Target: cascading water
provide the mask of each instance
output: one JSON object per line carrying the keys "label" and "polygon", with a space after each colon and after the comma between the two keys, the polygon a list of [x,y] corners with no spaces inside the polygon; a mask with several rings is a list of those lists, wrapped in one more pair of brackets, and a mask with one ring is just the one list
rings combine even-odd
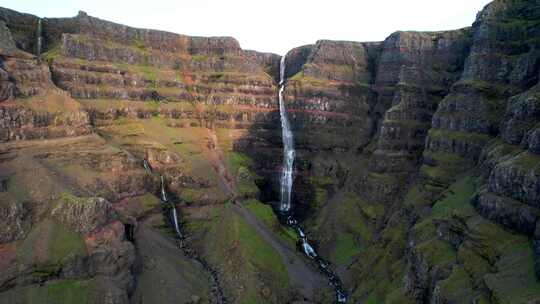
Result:
{"label": "cascading water", "polygon": [[[170,209],[172,221],[176,234],[177,234],[178,238],[182,239],[184,237],[183,236],[180,230],[177,215],[176,208],[173,203],[173,205],[171,209]],[[161,198],[163,203],[169,202],[168,201],[168,199],[167,194],[165,188],[165,183],[163,175],[161,175]]]}
{"label": "cascading water", "polygon": [[[212,282],[212,293],[216,300],[211,303],[222,304],[227,304],[228,302],[226,298],[223,293],[217,273],[206,261],[199,256],[195,254],[193,250],[189,246],[185,246],[183,242],[183,238],[178,221],[176,208],[173,203],[171,210],[171,215],[175,231],[177,235],[180,240],[180,244],[179,248],[183,250],[184,254],[200,264],[210,275]],[[161,189],[162,203],[167,203],[168,199],[165,186],[165,180],[162,174],[160,177],[161,181]],[[143,167],[150,173],[152,173],[152,169],[149,165],[146,159],[143,159]]]}
{"label": "cascading water", "polygon": [[167,202],[168,200],[167,195],[165,189],[164,177],[161,174],[161,197],[163,202]]}
{"label": "cascading water", "polygon": [[172,215],[173,219],[174,227],[178,237],[181,239],[183,238],[181,231],[180,232],[177,216],[176,206],[175,208],[174,206],[171,210]]}
{"label": "cascading water", "polygon": [[40,60],[42,49],[42,39],[43,41],[42,34],[42,20],[38,18],[38,22],[36,34],[37,39],[36,40],[36,55]]}
{"label": "cascading water", "polygon": [[279,104],[282,129],[283,147],[283,165],[281,177],[281,198],[280,211],[287,212],[291,209],[291,193],[293,181],[292,177],[295,154],[293,136],[285,107],[283,94],[285,87],[285,56],[283,56],[280,63]]}
{"label": "cascading water", "polygon": [[143,159],[143,166],[145,170],[149,173],[152,173],[152,170],[146,159]]}
{"label": "cascading water", "polygon": [[300,241],[299,245],[306,256],[313,260],[317,263],[319,270],[327,276],[336,293],[336,303],[347,303],[347,296],[340,279],[329,267],[329,263],[320,257],[308,240],[307,236],[299,225],[291,210],[291,197],[293,181],[292,177],[295,154],[293,136],[284,103],[283,95],[285,87],[285,56],[282,56],[280,64],[280,72],[279,105],[282,129],[284,159],[280,183],[281,185],[280,219],[284,220],[287,225],[293,228],[297,231]]}

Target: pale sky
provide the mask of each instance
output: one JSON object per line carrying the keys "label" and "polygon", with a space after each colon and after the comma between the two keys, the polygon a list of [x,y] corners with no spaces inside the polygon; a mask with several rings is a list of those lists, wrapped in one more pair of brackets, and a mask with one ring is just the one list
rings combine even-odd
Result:
{"label": "pale sky", "polygon": [[189,35],[204,36],[231,36],[237,38],[243,48],[275,53],[283,55],[292,48],[307,44],[311,44],[320,39],[363,41],[376,41],[383,40],[393,32],[399,30],[433,31],[455,29],[469,26],[474,22],[476,15],[491,0],[299,0],[276,0],[272,1],[240,0],[70,0],[1,0],[0,6],[44,17],[73,17],[80,9],[92,16],[136,27],[157,29]]}

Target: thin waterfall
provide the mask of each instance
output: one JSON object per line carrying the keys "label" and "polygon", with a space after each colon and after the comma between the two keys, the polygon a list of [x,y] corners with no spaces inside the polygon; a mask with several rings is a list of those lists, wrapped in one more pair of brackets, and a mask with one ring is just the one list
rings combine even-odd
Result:
{"label": "thin waterfall", "polygon": [[173,219],[174,227],[177,235],[181,240],[183,237],[181,231],[180,231],[178,222],[177,215],[176,207],[172,206],[174,207],[171,209]]}
{"label": "thin waterfall", "polygon": [[[172,221],[172,223],[174,226],[175,231],[178,237],[182,240],[183,236],[180,230],[178,221],[177,212],[176,208],[174,204],[172,204],[172,208],[170,209]],[[163,175],[160,176],[161,180],[161,199],[163,203],[167,203],[168,199],[167,194],[165,188],[165,181]],[[144,160],[144,163],[146,163],[146,160]]]}
{"label": "thin waterfall", "polygon": [[153,173],[152,172],[150,165],[149,165],[147,160],[145,159],[147,158],[143,159],[143,165],[144,169],[149,173]]}
{"label": "thin waterfall", "polygon": [[38,22],[36,34],[36,55],[38,58],[39,59],[41,58],[42,46],[42,39],[43,41],[42,34],[42,19],[40,18],[39,17]]}
{"label": "thin waterfall", "polygon": [[295,155],[293,136],[290,125],[286,109],[285,108],[283,95],[285,87],[285,60],[286,56],[283,56],[280,63],[279,104],[282,129],[283,151],[283,165],[280,183],[281,185],[281,190],[280,211],[287,212],[291,209],[291,196],[293,181],[293,167]]}
{"label": "thin waterfall", "polygon": [[167,202],[168,200],[167,195],[165,190],[165,186],[164,179],[163,175],[161,175],[161,194],[162,198],[161,196],[163,202]]}

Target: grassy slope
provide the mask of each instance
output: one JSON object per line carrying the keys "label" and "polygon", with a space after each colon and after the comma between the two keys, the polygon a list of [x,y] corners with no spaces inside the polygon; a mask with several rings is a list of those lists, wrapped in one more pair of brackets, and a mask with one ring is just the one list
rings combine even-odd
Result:
{"label": "grassy slope", "polygon": [[217,266],[222,276],[222,280],[228,297],[239,303],[278,303],[286,301],[289,296],[289,281],[285,266],[279,255],[271,246],[264,242],[252,228],[226,205],[214,208],[212,218],[205,221],[188,221],[188,230],[195,235],[201,235],[200,231],[204,231],[203,236],[196,241],[195,246],[200,248],[210,263]]}

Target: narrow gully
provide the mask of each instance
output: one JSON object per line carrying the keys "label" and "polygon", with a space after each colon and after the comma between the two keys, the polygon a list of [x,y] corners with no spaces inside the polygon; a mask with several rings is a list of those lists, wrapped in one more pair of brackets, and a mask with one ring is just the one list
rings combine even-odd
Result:
{"label": "narrow gully", "polygon": [[[204,270],[209,274],[212,282],[211,292],[214,299],[213,304],[228,304],[228,301],[224,294],[220,284],[217,271],[214,269],[199,255],[187,244],[183,243],[184,237],[181,231],[178,221],[176,208],[173,203],[171,210],[171,216],[169,216],[169,222],[173,227],[176,233],[178,240],[178,248],[189,258],[199,263]],[[161,184],[160,187],[160,191],[162,204],[165,204],[169,202],[165,185],[165,179],[163,175],[160,175]],[[143,159],[143,168],[150,174],[154,173],[151,168],[146,159]]]}

